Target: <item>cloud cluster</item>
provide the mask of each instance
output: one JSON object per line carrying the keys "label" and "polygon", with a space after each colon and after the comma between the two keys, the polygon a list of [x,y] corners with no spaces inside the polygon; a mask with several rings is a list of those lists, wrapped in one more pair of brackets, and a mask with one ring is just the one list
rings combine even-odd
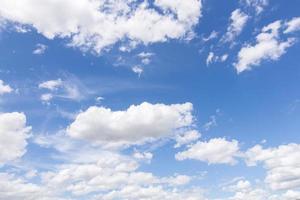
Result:
{"label": "cloud cluster", "polygon": [[235,65],[237,72],[240,73],[247,70],[251,70],[253,66],[257,66],[261,64],[262,61],[269,60],[278,60],[282,55],[286,53],[286,50],[290,47],[295,43],[295,39],[291,37],[285,40],[281,39],[281,34],[283,25],[281,21],[276,21],[264,27],[263,26],[261,33],[256,36],[256,43],[253,45],[249,45],[249,44],[245,46],[239,51],[238,56],[238,61]]}
{"label": "cloud cluster", "polygon": [[227,31],[223,38],[223,41],[226,42],[231,42],[241,33],[245,26],[249,18],[249,16],[239,9],[235,9],[231,14],[230,20],[230,24],[227,29]]}
{"label": "cloud cluster", "polygon": [[269,148],[265,149],[261,146],[257,145],[247,151],[246,154],[247,164],[250,166],[256,166],[259,162],[263,164],[267,171],[267,175],[265,181],[273,190],[280,190],[287,189],[300,188],[300,144],[289,144],[287,145],[282,145],[276,148]]}
{"label": "cloud cluster", "polygon": [[[78,0],[74,2],[73,0],[56,1],[48,0],[43,1],[29,0],[20,1],[14,0],[3,0],[0,4],[0,16],[5,19],[14,23],[18,24],[31,26],[46,37],[52,39],[56,37],[61,38],[70,38],[70,46],[78,47],[85,51],[90,50],[99,53],[105,49],[118,42],[126,40],[130,42],[141,43],[146,44],[158,42],[163,42],[169,39],[179,39],[186,36],[198,22],[201,15],[201,10],[202,4],[200,0],[187,0],[183,1],[179,0],[161,0],[149,1],[119,0],[115,1],[107,0],[102,1],[98,0]],[[64,12],[67,7],[69,12]]]}
{"label": "cloud cluster", "polygon": [[192,110],[193,108],[191,103],[167,105],[163,104],[151,104],[146,102],[139,105],[132,105],[127,110],[113,111],[111,109],[103,107],[91,107],[82,113],[78,114],[74,122],[68,127],[67,132],[73,138],[89,140],[97,143],[109,143],[118,145],[129,144],[141,144],[145,142],[169,136],[174,133],[178,129],[188,127],[192,125],[193,121]]}
{"label": "cloud cluster", "polygon": [[211,164],[228,164],[232,165],[237,163],[236,158],[240,156],[239,148],[239,144],[237,140],[227,141],[226,139],[222,138],[214,138],[206,142],[204,142],[200,141],[188,147],[188,149],[182,152],[177,153],[175,156],[176,159],[180,161],[188,159],[193,159],[197,160]]}
{"label": "cloud cluster", "polygon": [[31,128],[26,126],[26,117],[23,113],[19,113],[16,112],[12,113],[0,113],[0,165],[2,165],[10,161],[12,161],[21,157],[26,151],[27,141],[25,140],[29,137],[29,133],[31,129]]}

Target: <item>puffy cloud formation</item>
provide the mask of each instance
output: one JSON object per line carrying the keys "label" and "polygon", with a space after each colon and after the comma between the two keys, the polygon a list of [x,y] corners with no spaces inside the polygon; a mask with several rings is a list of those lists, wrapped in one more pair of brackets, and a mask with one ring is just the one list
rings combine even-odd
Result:
{"label": "puffy cloud formation", "polygon": [[3,80],[0,80],[0,95],[6,94],[7,93],[11,93],[13,90],[9,85],[5,84]]}
{"label": "puffy cloud formation", "polygon": [[202,142],[200,141],[195,144],[192,145],[185,151],[177,153],[175,156],[176,159],[182,161],[182,160],[191,159],[199,160],[211,164],[228,164],[232,165],[236,163],[237,162],[235,158],[239,156],[239,144],[237,140],[227,141],[226,139],[222,138],[215,138],[213,139],[212,139],[207,142]]}
{"label": "puffy cloud formation", "polygon": [[145,102],[139,105],[132,105],[127,110],[119,111],[112,111],[111,109],[103,107],[91,107],[78,115],[73,123],[68,127],[67,132],[73,138],[89,140],[93,142],[105,143],[128,144],[140,144],[144,142],[169,136],[177,129],[187,127],[192,125],[193,121],[192,111],[193,107],[191,103],[177,104],[168,105],[162,104],[152,104]]}
{"label": "puffy cloud formation", "polygon": [[19,113],[16,112],[12,113],[0,113],[0,165],[2,165],[6,163],[7,162],[12,161],[21,157],[26,151],[26,146],[27,144],[26,139],[29,137],[30,127],[26,127],[26,117],[23,113]]}
{"label": "puffy cloud formation", "polygon": [[241,33],[247,22],[249,18],[249,16],[247,15],[239,9],[235,9],[231,14],[230,20],[230,24],[228,28],[227,27],[227,32],[224,36],[223,39],[223,41],[228,42],[232,42],[235,38],[237,36]]}
{"label": "puffy cloud formation", "polygon": [[[42,2],[37,0],[26,0],[22,1],[14,0],[4,0],[0,2],[0,16],[5,19],[18,24],[31,26],[46,37],[52,39],[56,37],[63,38],[69,38],[71,46],[79,47],[83,50],[90,50],[99,53],[104,49],[120,41],[128,40],[132,42],[147,44],[157,42],[162,42],[171,39],[178,39],[186,36],[198,22],[201,15],[201,10],[202,4],[200,0],[161,0],[149,1],[121,0],[111,1],[113,0],[66,0],[60,1],[46,0]],[[65,8],[68,8],[68,12],[65,12]]]}
{"label": "puffy cloud formation", "polygon": [[275,21],[267,26],[263,27],[262,32],[256,36],[256,45],[247,45],[242,48],[239,52],[238,57],[238,61],[235,65],[237,72],[240,73],[247,70],[251,70],[253,66],[257,66],[260,65],[262,61],[267,60],[278,60],[282,55],[286,53],[287,48],[288,48],[294,44],[294,39],[290,38],[282,41],[280,38],[280,30],[282,27],[282,21]]}
{"label": "puffy cloud formation", "polygon": [[177,148],[183,145],[188,144],[197,140],[201,137],[201,133],[200,133],[196,130],[189,130],[191,131],[187,131],[181,134],[178,134],[175,139],[177,143],[176,144],[174,147]]}
{"label": "puffy cloud formation", "polygon": [[261,146],[257,145],[250,149],[245,153],[246,157],[247,164],[250,166],[254,166],[258,163],[263,163],[263,164],[267,171],[267,175],[264,181],[269,185],[271,189],[276,190],[286,189],[299,188],[300,186],[300,144],[289,144],[287,145],[282,145],[276,148],[269,148],[265,149]]}
{"label": "puffy cloud formation", "polygon": [[233,195],[225,199],[228,200],[281,200],[286,199],[280,194],[272,194],[269,190],[265,189],[263,185],[255,185],[250,183],[250,181],[246,180],[243,178],[235,178],[237,179],[233,180],[230,184],[226,185],[222,188],[225,192],[226,191],[233,193]]}
{"label": "puffy cloud formation", "polygon": [[31,183],[20,177],[18,177],[12,174],[6,173],[0,173],[0,188],[1,200],[37,200],[35,199],[44,200],[65,200],[67,199],[60,198],[54,195],[43,187],[39,185]]}
{"label": "puffy cloud formation", "polygon": [[60,165],[55,169],[51,171],[41,173],[43,186],[54,194],[59,194],[63,195],[67,192],[74,196],[74,199],[80,199],[84,198],[93,199],[105,199],[110,200],[121,199],[136,200],[134,199],[157,200],[163,197],[169,199],[175,199],[190,198],[194,200],[202,200],[201,189],[200,191],[188,193],[178,187],[189,184],[192,178],[185,175],[176,175],[169,177],[157,177],[151,173],[139,171],[138,169],[139,165],[137,161],[132,158],[127,156],[109,152],[97,151],[99,156],[97,162],[72,163]]}

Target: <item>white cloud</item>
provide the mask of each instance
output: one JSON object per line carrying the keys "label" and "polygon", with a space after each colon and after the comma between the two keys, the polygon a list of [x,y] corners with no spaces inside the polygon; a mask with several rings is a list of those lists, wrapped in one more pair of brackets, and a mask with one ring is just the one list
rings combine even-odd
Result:
{"label": "white cloud", "polygon": [[204,37],[203,40],[205,42],[212,40],[218,37],[218,32],[214,31],[212,31],[208,37]]}
{"label": "white cloud", "polygon": [[166,105],[164,104],[151,104],[146,102],[139,105],[132,105],[127,110],[113,111],[111,109],[103,107],[91,107],[78,115],[73,123],[68,127],[67,131],[70,136],[74,138],[91,140],[92,142],[109,143],[132,144],[137,144],[172,135],[175,130],[192,125],[193,121],[193,118],[191,113],[193,108],[191,103]]}
{"label": "white cloud", "polygon": [[246,4],[246,5],[254,8],[257,14],[260,14],[269,3],[269,0],[243,0]]}
{"label": "white cloud", "polygon": [[212,139],[207,142],[200,142],[200,141],[195,144],[192,145],[185,151],[177,153],[175,156],[176,159],[182,161],[182,160],[191,159],[199,160],[211,164],[228,164],[232,165],[236,163],[236,157],[239,157],[240,152],[239,151],[239,144],[237,140],[227,141],[226,139],[222,138],[216,138]]}
{"label": "white cloud", "polygon": [[[188,184],[192,178],[185,175],[176,175],[169,177],[158,177],[153,175],[152,173],[138,171],[139,165],[133,158],[115,153],[109,152],[98,151],[97,150],[98,159],[93,162],[85,163],[71,163],[60,165],[55,169],[41,174],[42,182],[50,191],[63,194],[67,192],[81,200],[85,195],[94,194],[96,199],[155,199],[149,192],[149,197],[142,193],[138,194],[141,191],[146,191],[150,188],[159,188],[160,193],[155,195],[167,194],[175,189],[175,187]],[[133,194],[125,194],[121,192],[126,188],[132,188],[132,187],[137,189]],[[89,155],[82,152],[81,151],[81,156]],[[176,197],[181,192],[176,192]],[[184,196],[189,197],[188,192]],[[172,190],[168,191],[169,187]]]}
{"label": "white cloud", "polygon": [[27,144],[26,140],[29,136],[29,133],[31,129],[30,127],[26,127],[26,116],[22,113],[12,112],[14,113],[0,113],[0,165],[2,165],[6,163],[7,162],[12,161],[21,157],[26,152],[26,148]]}
{"label": "white cloud", "polygon": [[245,153],[246,161],[249,166],[254,166],[259,163],[263,163],[263,164],[267,171],[267,175],[264,181],[269,185],[271,189],[276,190],[274,191],[285,189],[300,188],[300,144],[289,144],[287,145],[282,145],[276,148],[269,148],[265,149],[261,146],[257,145],[250,149]]}
{"label": "white cloud", "polygon": [[139,78],[140,77],[144,70],[143,69],[141,66],[134,66],[133,68],[132,66],[132,71],[137,74],[138,74]]}
{"label": "white cloud", "polygon": [[56,79],[58,80],[51,80],[43,82],[39,84],[39,88],[47,89],[52,91],[56,90],[60,87],[61,87],[63,83],[61,79]]}
{"label": "white cloud", "polygon": [[13,90],[10,86],[5,84],[3,81],[4,80],[0,80],[0,95],[6,94],[7,93],[11,93]]}
{"label": "white cloud", "polygon": [[234,195],[226,199],[229,200],[271,200],[271,195],[269,192],[262,188],[257,187],[253,187],[251,183],[247,180],[241,179],[243,180],[238,180],[232,184],[223,188],[223,190],[232,192],[235,194]]}
{"label": "white cloud", "polygon": [[177,135],[175,139],[177,143],[176,143],[174,147],[177,148],[182,146],[183,145],[188,144],[197,140],[201,137],[201,133],[200,133],[196,130],[189,130],[191,131],[187,131],[181,134]]}
{"label": "white cloud", "polygon": [[294,44],[294,39],[290,38],[284,41],[280,40],[280,35],[281,21],[275,21],[262,29],[262,31],[256,38],[256,44],[252,45],[248,45],[242,48],[239,52],[238,57],[238,61],[235,65],[237,72],[240,73],[247,70],[251,70],[253,66],[257,66],[261,64],[262,61],[267,60],[278,60],[282,55],[286,53],[287,48],[288,48]]}
{"label": "white cloud", "polygon": [[41,89],[46,89],[52,91],[42,94],[41,99],[42,101],[47,102],[48,102],[54,98],[61,98],[71,100],[79,101],[85,98],[89,94],[90,90],[84,86],[80,80],[76,77],[72,75],[69,74],[67,78],[64,80],[60,79],[44,81],[37,86]]}
{"label": "white cloud", "polygon": [[290,33],[295,32],[300,30],[300,17],[296,17],[286,23],[287,28],[286,29],[284,32],[285,33]]}
{"label": "white cloud", "polygon": [[59,198],[52,198],[48,195],[48,191],[35,184],[29,183],[24,180],[24,179],[17,177],[16,177],[12,174],[4,173],[0,173],[0,188],[1,200],[34,200],[38,199],[45,200],[63,200]]}
{"label": "white cloud", "polygon": [[209,52],[208,56],[206,60],[206,65],[207,65],[211,64],[214,60],[214,53],[213,52]]}
{"label": "white cloud", "polygon": [[239,9],[235,9],[231,14],[230,21],[230,25],[228,26],[227,31],[226,33],[222,39],[225,42],[231,42],[241,33],[245,26],[249,18],[249,16],[247,15]]}
{"label": "white cloud", "polygon": [[37,43],[36,48],[33,52],[33,54],[39,55],[44,54],[45,50],[46,52],[47,46],[43,44],[38,44]]}
{"label": "white cloud", "polygon": [[[79,47],[83,50],[92,50],[99,53],[104,49],[120,41],[127,40],[145,44],[157,42],[163,42],[169,39],[179,39],[185,37],[188,33],[192,31],[193,26],[197,24],[201,14],[201,9],[202,5],[200,0],[187,0],[183,1],[179,0],[174,1],[166,0],[156,0],[153,4],[147,1],[128,1],[124,0],[110,1],[86,0],[78,0],[74,2],[73,0],[56,1],[48,0],[42,2],[34,0],[26,0],[22,1],[12,0],[2,0],[0,4],[0,16],[10,21],[34,27],[38,32],[50,39],[55,37],[64,38],[69,38],[71,46]],[[67,7],[68,12],[64,12]]]}
{"label": "white cloud", "polygon": [[49,102],[53,97],[53,95],[49,93],[45,93],[47,94],[42,94],[40,98],[43,102]]}
{"label": "white cloud", "polygon": [[153,154],[149,152],[140,152],[136,151],[135,153],[134,151],[133,157],[138,160],[148,162],[146,163],[150,163],[153,157]]}

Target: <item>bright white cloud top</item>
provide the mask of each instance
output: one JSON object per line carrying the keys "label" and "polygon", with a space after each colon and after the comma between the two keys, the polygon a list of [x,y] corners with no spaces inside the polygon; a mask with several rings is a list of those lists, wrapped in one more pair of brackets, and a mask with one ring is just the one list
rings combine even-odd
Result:
{"label": "bright white cloud top", "polygon": [[0,152],[1,150],[0,159],[0,165],[2,165],[6,163],[7,162],[15,160],[23,156],[26,151],[27,141],[26,141],[29,136],[29,133],[31,128],[26,126],[26,117],[23,113],[19,113],[15,112],[16,113],[0,113]]}
{"label": "bright white cloud top", "polygon": [[169,136],[174,133],[177,129],[184,128],[191,126],[193,122],[192,110],[193,108],[191,103],[167,105],[163,104],[151,104],[146,102],[139,105],[132,105],[127,110],[121,111],[113,111],[110,109],[102,107],[91,107],[82,113],[78,114],[74,122],[68,127],[67,132],[71,137],[89,140],[93,142],[106,143],[104,142],[120,144],[141,144],[145,142],[154,140]]}
{"label": "bright white cloud top", "polygon": [[194,0],[0,0],[0,200],[295,200],[300,199],[300,92],[299,88],[300,76],[299,54],[300,48],[300,18],[299,13],[300,1],[264,0],[212,1]]}
{"label": "bright white cloud top", "polygon": [[[72,0],[58,1],[47,0],[42,2],[34,0],[17,1],[5,0],[0,2],[0,16],[8,20],[19,24],[31,26],[46,37],[52,39],[56,37],[61,38],[70,38],[69,45],[80,48],[85,51],[90,50],[100,53],[103,49],[108,48],[118,42],[126,39],[130,43],[141,43],[146,44],[158,42],[163,42],[169,39],[178,39],[186,36],[198,22],[201,12],[202,5],[200,0],[173,1],[165,0],[155,0],[153,4],[147,1],[141,2],[131,0],[127,1],[120,0],[116,1],[83,0],[73,1]],[[68,12],[64,12],[67,7]]]}

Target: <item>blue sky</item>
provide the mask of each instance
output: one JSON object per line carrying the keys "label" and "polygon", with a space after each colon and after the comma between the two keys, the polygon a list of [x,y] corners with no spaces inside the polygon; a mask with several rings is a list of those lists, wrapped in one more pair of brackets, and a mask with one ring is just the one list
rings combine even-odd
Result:
{"label": "blue sky", "polygon": [[300,136],[300,94],[299,90],[300,70],[299,65],[300,39],[300,2],[277,0],[250,0],[228,1],[206,0],[120,0],[116,1],[104,0],[23,1],[2,0],[0,7],[0,199],[7,200],[156,200],[164,199],[182,200],[295,200],[300,198]]}

